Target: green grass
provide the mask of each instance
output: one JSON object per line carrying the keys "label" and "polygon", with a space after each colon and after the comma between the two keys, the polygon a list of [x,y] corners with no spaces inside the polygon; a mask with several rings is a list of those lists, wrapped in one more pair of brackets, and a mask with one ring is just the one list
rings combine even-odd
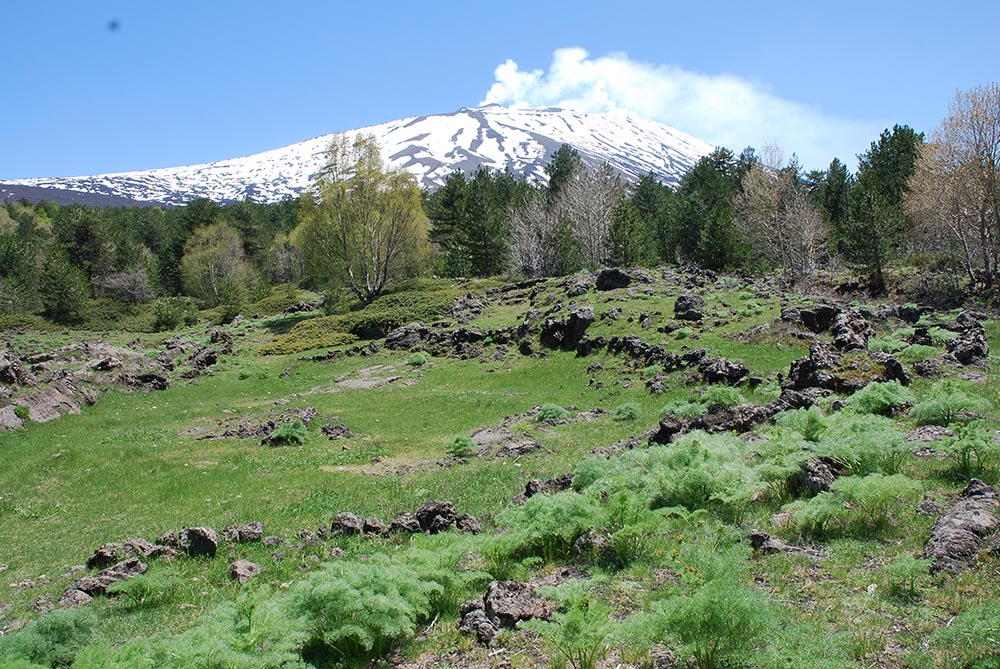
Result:
{"label": "green grass", "polygon": [[[259,354],[302,317],[266,316],[242,326],[235,356],[223,358],[212,373],[153,394],[106,394],[80,414],[0,435],[0,605],[11,606],[0,619],[37,618],[33,605],[39,595],[57,599],[72,579],[61,575],[105,542],[141,536],[153,541],[167,529],[263,521],[264,531],[292,542],[279,548],[223,544],[217,558],[151,562],[150,583],[162,589],[143,600],[100,598],[89,605],[110,644],[160,631],[178,632],[198,626],[206,613],[248,591],[276,599],[315,570],[334,544],[345,551],[347,562],[378,553],[405,556],[418,547],[478,555],[497,575],[542,576],[570,562],[597,577],[592,592],[620,653],[648,659],[651,639],[681,651],[697,643],[656,603],[695,596],[725,569],[749,601],[767,600],[778,623],[761,629],[759,667],[796,666],[778,658],[791,655],[803,667],[818,656],[829,666],[872,666],[896,653],[926,656],[926,667],[948,667],[944,651],[923,645],[952,616],[992,602],[997,557],[985,557],[962,577],[907,580],[907,597],[883,596],[883,590],[922,548],[934,519],[917,513],[913,499],[892,503],[880,531],[836,536],[822,542],[823,558],[789,555],[751,557],[744,535],[757,526],[792,543],[811,542],[792,525],[771,524],[785,501],[764,494],[736,504],[654,509],[629,497],[638,485],[656,481],[656,471],[617,481],[613,461],[594,460],[608,475],[603,487],[578,492],[617,552],[590,562],[557,556],[525,556],[490,567],[490,556],[500,555],[491,523],[528,482],[573,471],[591,452],[656,427],[663,405],[701,399],[706,386],[686,369],[666,375],[667,394],[654,395],[644,385],[651,373],[643,364],[597,351],[586,358],[558,350],[530,358],[513,351],[495,361],[491,344],[482,359],[462,360],[436,355],[418,366],[408,351],[381,351],[374,355],[315,362],[294,353]],[[574,303],[593,305],[598,316],[588,336],[634,333],[675,353],[697,348],[747,364],[755,376],[787,373],[791,361],[807,353],[807,344],[765,327],[780,313],[780,300],[725,282],[703,292],[709,315],[683,339],[638,327],[639,312],[649,313],[656,327],[670,320],[677,289],[656,285],[653,295],[635,300],[622,291],[579,296]],[[451,499],[459,510],[486,519],[486,532],[476,538],[450,533],[436,537],[350,537],[322,546],[295,545],[298,530],[315,530],[343,510],[387,521],[429,499]],[[448,467],[439,465],[451,440],[546,404],[571,408],[566,422],[517,421],[543,448],[516,459],[480,454]],[[197,434],[307,406],[321,414],[300,445],[270,447],[255,439],[202,439]],[[718,452],[733,453],[732,471],[751,472],[790,430],[758,430],[769,445],[733,436],[701,437]],[[899,471],[918,482],[919,491],[950,500],[961,488],[944,462],[904,455]],[[454,604],[425,638],[403,648],[406,657],[470,647],[453,632]],[[390,310],[414,305],[417,295],[482,295],[491,283],[451,284],[419,282],[381,305]],[[48,329],[10,335],[19,353],[40,352],[96,334]],[[985,383],[965,382],[961,389],[987,403],[979,409],[989,429],[998,429],[999,381],[995,360]],[[516,326],[532,304],[490,305],[467,326],[478,329]],[[226,565],[240,557],[262,564],[264,572],[244,587],[230,581]],[[763,405],[777,393],[774,379],[755,391],[740,387],[743,398]],[[318,430],[327,419],[346,425],[354,436],[330,442]],[[348,380],[402,377],[380,388],[351,388]],[[918,403],[931,396],[936,385],[919,379],[909,388]],[[141,334],[140,344],[152,347],[176,333]],[[274,313],[293,296],[281,291],[265,304]],[[207,328],[185,328],[184,337],[207,342]],[[592,407],[608,412],[586,422],[573,417]],[[1000,346],[1000,325],[986,323],[991,345]],[[598,317],[613,306],[624,310],[615,323]],[[104,338],[123,345],[136,337],[122,331]],[[893,418],[904,430],[915,427],[915,419],[902,414]],[[6,585],[29,579],[42,585],[13,589]],[[449,594],[481,596],[487,577],[473,591]],[[516,648],[520,631],[504,637]],[[793,448],[820,448],[804,440]]]}

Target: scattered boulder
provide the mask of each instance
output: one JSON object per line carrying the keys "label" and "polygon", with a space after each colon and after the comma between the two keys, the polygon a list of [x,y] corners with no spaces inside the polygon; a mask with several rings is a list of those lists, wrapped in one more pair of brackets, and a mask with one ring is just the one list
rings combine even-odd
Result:
{"label": "scattered boulder", "polygon": [[38,388],[40,385],[36,377],[26,368],[21,360],[17,358],[11,349],[7,348],[0,352],[0,383],[8,385],[34,388]]}
{"label": "scattered boulder", "polygon": [[734,363],[725,358],[706,356],[698,365],[698,370],[707,383],[723,383],[734,385],[749,375],[749,369],[741,363]]}
{"label": "scattered boulder", "polygon": [[387,333],[385,339],[385,347],[391,350],[412,350],[417,348],[424,344],[430,337],[430,329],[421,322],[413,322],[394,329]]}
{"label": "scattered boulder", "polygon": [[484,600],[484,610],[487,617],[499,627],[513,628],[518,622],[534,619],[548,619],[556,608],[555,603],[538,595],[534,586],[528,583],[512,581],[495,581],[489,584]]}
{"label": "scattered boulder", "polygon": [[833,345],[838,350],[846,352],[867,350],[868,339],[875,334],[874,329],[863,313],[856,308],[837,314],[832,327],[832,332],[834,336]]}
{"label": "scattered boulder", "polygon": [[763,555],[781,553],[794,553],[806,555],[813,557],[819,557],[823,554],[816,549],[801,547],[790,545],[779,539],[770,536],[768,533],[761,530],[752,530],[748,537],[755,555]]}
{"label": "scattered boulder", "polygon": [[157,541],[161,546],[187,553],[192,556],[203,555],[214,556],[218,547],[218,536],[212,528],[206,527],[193,527],[178,531],[172,530],[164,533]]}
{"label": "scattered boulder", "polygon": [[474,635],[479,643],[489,645],[499,631],[498,626],[487,616],[483,599],[469,600],[460,605],[458,627],[461,632],[468,635]]}
{"label": "scattered boulder", "polygon": [[147,373],[129,374],[124,374],[118,377],[119,383],[129,391],[136,391],[145,392],[161,390],[166,390],[169,386],[170,381],[168,377],[161,373],[155,372],[145,372]]}
{"label": "scattered boulder", "polygon": [[679,320],[692,321],[701,321],[704,317],[704,310],[706,306],[705,300],[695,295],[685,294],[680,296],[675,300],[674,311],[674,317]]}
{"label": "scattered boulder", "polygon": [[817,334],[829,331],[836,317],[840,312],[839,308],[829,305],[816,305],[811,307],[799,309],[799,321],[810,331]]}
{"label": "scattered boulder", "polygon": [[933,560],[930,569],[931,573],[945,572],[954,575],[966,569],[972,561],[985,547],[985,538],[1000,529],[1000,521],[996,514],[999,505],[997,490],[978,479],[973,478],[960,496],[958,500],[933,526],[922,556]]}
{"label": "scattered boulder", "polygon": [[140,575],[146,571],[147,566],[136,557],[132,557],[105,569],[92,576],[85,576],[78,578],[74,583],[72,587],[92,597],[105,594],[108,587],[115,583]]}
{"label": "scattered boulder", "polygon": [[520,506],[524,504],[526,500],[538,494],[553,493],[571,489],[574,473],[565,473],[543,482],[537,479],[532,479],[527,482],[523,493],[519,494],[513,498],[512,504]]}
{"label": "scattered boulder", "polygon": [[595,318],[593,308],[588,306],[573,308],[566,318],[561,320],[550,317],[545,319],[540,334],[541,343],[545,346],[551,348],[556,348],[567,351],[575,350],[577,346],[583,338],[588,327],[593,323]]}
{"label": "scattered boulder", "polygon": [[888,356],[881,360],[885,370],[882,378],[884,382],[897,381],[903,386],[907,386],[911,383],[913,376],[905,366],[900,361],[893,357]]}
{"label": "scattered boulder", "polygon": [[462,514],[456,517],[455,526],[459,531],[475,534],[479,534],[482,530],[482,524],[479,519],[469,514]]}
{"label": "scattered boulder", "polygon": [[263,536],[262,529],[262,524],[259,520],[243,525],[233,525],[224,529],[221,536],[227,541],[235,543],[248,543],[261,541]]}
{"label": "scattered boulder", "polygon": [[373,517],[368,517],[364,519],[362,531],[364,534],[371,535],[381,535],[385,533],[385,528],[377,518]]}
{"label": "scattered boulder", "polygon": [[808,460],[802,465],[801,469],[788,480],[788,489],[794,497],[813,497],[821,492],[829,491],[833,483],[840,474],[842,468],[840,464],[831,458],[824,456],[820,456]]}
{"label": "scattered boulder", "polygon": [[408,533],[417,533],[421,531],[421,524],[415,515],[408,512],[404,512],[393,518],[390,524],[390,531],[398,531]]}
{"label": "scattered boulder", "polygon": [[341,512],[335,516],[331,524],[330,530],[333,535],[353,535],[363,533],[365,524],[363,519],[356,514],[349,512]]}
{"label": "scattered boulder", "polygon": [[92,388],[87,387],[73,377],[67,374],[53,382],[47,387],[24,396],[20,401],[22,405],[27,407],[30,419],[36,422],[46,422],[54,419],[64,414],[79,414],[83,405],[93,405],[97,400],[98,392]]}
{"label": "scattered boulder", "polygon": [[220,354],[218,350],[211,346],[205,346],[194,353],[189,359],[194,370],[202,371],[211,366],[215,365],[218,361]]}
{"label": "scattered boulder", "polygon": [[337,440],[349,438],[349,437],[354,436],[346,425],[333,423],[328,423],[321,426],[320,429],[321,433],[327,436],[329,440]]}
{"label": "scattered boulder", "polygon": [[243,585],[262,571],[262,567],[246,559],[240,559],[230,564],[228,568],[230,577]]}
{"label": "scattered boulder", "polygon": [[757,425],[770,419],[776,413],[768,406],[762,406],[751,404],[745,404],[733,407],[728,407],[720,404],[709,407],[705,413],[691,419],[686,426],[687,431],[698,430],[703,430],[710,433],[729,432],[736,434],[741,434],[750,430]]}
{"label": "scattered boulder", "polygon": [[596,290],[601,291],[607,291],[627,287],[634,281],[633,277],[629,274],[618,268],[605,268],[598,274],[595,285]]}
{"label": "scattered boulder", "polygon": [[92,596],[76,588],[69,588],[64,593],[58,602],[58,606],[64,608],[75,607],[84,605],[92,601]]}
{"label": "scattered boulder", "polygon": [[977,364],[986,359],[989,353],[989,347],[983,326],[977,321],[962,329],[958,336],[947,343],[947,351],[955,360],[964,365]]}
{"label": "scattered boulder", "polygon": [[125,558],[124,551],[122,544],[109,542],[104,544],[99,548],[87,559],[86,564],[87,568],[94,569],[103,569],[119,562]]}
{"label": "scattered boulder", "polygon": [[934,357],[926,360],[916,362],[913,364],[913,368],[917,375],[926,378],[936,376],[939,372],[940,364]]}
{"label": "scattered boulder", "polygon": [[421,530],[429,534],[434,534],[448,529],[455,525],[456,514],[453,502],[432,500],[423,504],[414,514],[419,524]]}

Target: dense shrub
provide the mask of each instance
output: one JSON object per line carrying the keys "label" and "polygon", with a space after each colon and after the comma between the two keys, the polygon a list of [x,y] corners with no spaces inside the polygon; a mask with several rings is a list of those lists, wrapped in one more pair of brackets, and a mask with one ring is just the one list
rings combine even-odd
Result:
{"label": "dense shrub", "polygon": [[503,510],[498,518],[498,524],[509,529],[503,534],[498,536],[493,548],[498,554],[518,559],[533,556],[551,561],[568,557],[574,541],[589,530],[602,524],[604,517],[599,507],[586,495],[573,491],[567,491],[549,495],[536,495],[528,499],[524,505]]}
{"label": "dense shrub", "polygon": [[290,422],[279,425],[268,437],[267,442],[272,445],[300,445],[304,444],[308,437],[308,430],[301,419],[296,419]]}
{"label": "dense shrub", "polygon": [[161,634],[147,638],[141,638],[121,646],[93,645],[82,651],[74,664],[73,669],[188,669],[195,666],[201,669],[305,669],[309,666],[302,661],[298,651],[309,636],[304,621],[290,616],[286,610],[287,599],[273,596],[265,589],[256,594],[245,594],[237,601],[220,605],[198,620],[194,626],[180,634]]}
{"label": "dense shrub", "polygon": [[540,408],[535,417],[537,421],[554,420],[561,420],[566,418],[569,416],[569,412],[562,406],[550,403],[544,403]]}
{"label": "dense shrub", "polygon": [[80,650],[99,638],[97,631],[97,617],[93,612],[81,609],[59,609],[46,614],[37,619],[15,634],[0,637],[0,666],[16,666],[19,661],[22,667],[34,665],[59,669],[71,666]]}
{"label": "dense shrub", "polygon": [[735,387],[720,385],[710,385],[699,395],[693,395],[686,400],[676,400],[669,403],[661,409],[661,415],[673,414],[679,417],[688,418],[705,413],[711,406],[720,405],[731,407],[746,403],[744,396]]}
{"label": "dense shrub", "polygon": [[428,617],[432,609],[432,599],[443,591],[442,585],[417,569],[391,562],[386,555],[374,555],[366,562],[328,562],[322,569],[296,585],[292,595],[293,611],[304,618],[310,635],[306,650],[307,659],[346,661],[385,657],[399,642],[413,637],[418,622]]}
{"label": "dense shrub", "polygon": [[958,615],[950,625],[940,628],[930,636],[930,646],[940,654],[945,662],[939,666],[959,667],[963,669],[998,669],[1000,665],[1000,603],[992,602],[968,610]]}
{"label": "dense shrub", "polygon": [[407,364],[414,367],[419,367],[425,365],[429,359],[429,355],[423,352],[419,351],[411,354],[407,359]]}
{"label": "dense shrub", "polygon": [[877,472],[889,474],[898,472],[910,450],[906,440],[908,435],[890,418],[868,415],[834,414],[826,419],[826,429],[821,432],[815,449],[816,453],[834,459],[853,474],[862,475]]}
{"label": "dense shrub", "polygon": [[861,538],[868,538],[889,529],[892,511],[901,505],[903,499],[910,498],[920,490],[920,483],[901,474],[888,476],[876,473],[862,477],[848,476],[838,478],[828,492],[822,492],[808,501],[799,501],[788,505],[787,509],[793,511],[796,523],[803,534],[821,539],[831,536],[851,536]]}
{"label": "dense shrub", "polygon": [[695,432],[682,436],[670,445],[631,450],[609,460],[598,457],[589,458],[580,463],[575,470],[574,486],[579,489],[591,487],[611,496],[622,493],[636,497],[648,508],[683,507],[690,511],[706,508],[732,513],[740,512],[764,485],[751,465],[743,461],[744,446],[734,435]]}
{"label": "dense shrub", "polygon": [[807,442],[817,443],[828,426],[828,422],[819,407],[814,406],[807,409],[799,409],[782,412],[776,415],[774,420],[777,425],[791,429],[799,433]]}
{"label": "dense shrub", "polygon": [[619,406],[614,410],[613,415],[614,420],[619,421],[627,421],[629,422],[637,420],[640,414],[640,408],[638,404],[634,403],[626,403]]}
{"label": "dense shrub", "polygon": [[744,656],[751,648],[775,631],[776,623],[770,601],[762,594],[728,578],[709,581],[689,596],[678,596],[657,603],[656,609],[663,622],[666,634],[678,639],[683,645],[683,650],[696,658],[699,669],[716,669]]}
{"label": "dense shrub", "polygon": [[997,466],[1000,465],[1000,441],[997,441],[995,432],[986,428],[982,421],[974,421],[964,425],[953,426],[954,435],[942,441],[941,446],[949,456],[954,474],[958,480],[967,480],[974,476],[986,479],[991,481],[995,480]]}
{"label": "dense shrub", "polygon": [[912,405],[914,398],[913,394],[896,380],[883,383],[870,383],[853,394],[848,401],[848,407],[856,413],[889,416],[895,413],[904,407]]}
{"label": "dense shrub", "polygon": [[987,402],[980,397],[966,393],[957,381],[950,379],[945,379],[935,384],[926,397],[914,406],[909,415],[920,425],[926,425],[930,424],[946,426],[954,422],[972,420],[972,412],[985,411],[988,407]]}
{"label": "dense shrub", "polygon": [[570,581],[551,594],[561,605],[561,610],[553,614],[550,620],[533,620],[524,625],[525,629],[538,633],[550,648],[573,669],[594,669],[609,651],[609,641],[614,625],[609,619],[611,608],[595,596],[591,596],[589,583],[582,581]]}
{"label": "dense shrub", "polygon": [[198,311],[193,299],[188,297],[161,297],[153,302],[153,321],[152,326],[154,330],[159,331],[173,330],[183,325],[194,325],[198,319]]}
{"label": "dense shrub", "polygon": [[474,441],[467,436],[458,436],[449,442],[446,449],[448,455],[454,457],[467,457],[475,453],[478,447]]}
{"label": "dense shrub", "polygon": [[348,345],[357,341],[357,336],[338,330],[332,320],[339,317],[326,317],[324,318],[313,318],[297,323],[288,333],[261,347],[259,351],[262,355],[278,355],[294,353],[316,348],[325,348]]}

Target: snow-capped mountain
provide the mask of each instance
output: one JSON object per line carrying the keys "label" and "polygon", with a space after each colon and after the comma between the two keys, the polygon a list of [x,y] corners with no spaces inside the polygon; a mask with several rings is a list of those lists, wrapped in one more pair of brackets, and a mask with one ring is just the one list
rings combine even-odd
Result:
{"label": "snow-capped mountain", "polygon": [[[443,184],[450,173],[458,169],[470,174],[480,166],[511,170],[515,175],[546,182],[544,168],[553,152],[564,143],[574,147],[590,167],[606,162],[631,182],[650,172],[668,183],[674,183],[700,158],[714,147],[673,128],[621,112],[593,114],[563,109],[528,109],[491,106],[462,109],[453,113],[408,118],[346,132],[372,134],[378,141],[385,161],[413,173],[421,187],[433,189]],[[120,198],[141,203],[182,204],[200,197],[224,203],[248,199],[271,202],[298,195],[307,189],[324,162],[324,152],[335,135],[330,134],[250,156],[198,165],[82,177],[25,179],[0,183],[0,197],[18,197],[19,190],[33,193],[63,191],[57,200],[101,197],[106,202]]]}

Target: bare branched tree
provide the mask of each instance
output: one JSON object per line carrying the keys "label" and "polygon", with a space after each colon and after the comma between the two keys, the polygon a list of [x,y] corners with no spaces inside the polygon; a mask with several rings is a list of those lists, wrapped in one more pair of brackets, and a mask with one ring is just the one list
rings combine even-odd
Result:
{"label": "bare branched tree", "polygon": [[973,284],[980,280],[988,286],[993,285],[1000,270],[1000,85],[992,83],[985,86],[957,93],[950,106],[948,116],[932,135],[932,140],[922,153],[911,181],[907,207],[931,238],[947,237],[957,246],[966,272]]}
{"label": "bare branched tree", "polygon": [[810,200],[794,165],[786,165],[781,150],[772,146],[765,146],[761,153],[761,160],[750,169],[743,181],[743,190],[736,198],[736,223],[753,252],[764,264],[780,268],[792,283],[808,280],[816,270],[824,247],[825,233],[822,217]]}
{"label": "bare branched tree", "polygon": [[609,232],[614,207],[625,194],[625,187],[620,178],[606,162],[594,171],[578,171],[563,187],[555,204],[558,215],[568,223],[574,240],[579,244],[584,264],[593,269],[607,264],[611,255]]}

